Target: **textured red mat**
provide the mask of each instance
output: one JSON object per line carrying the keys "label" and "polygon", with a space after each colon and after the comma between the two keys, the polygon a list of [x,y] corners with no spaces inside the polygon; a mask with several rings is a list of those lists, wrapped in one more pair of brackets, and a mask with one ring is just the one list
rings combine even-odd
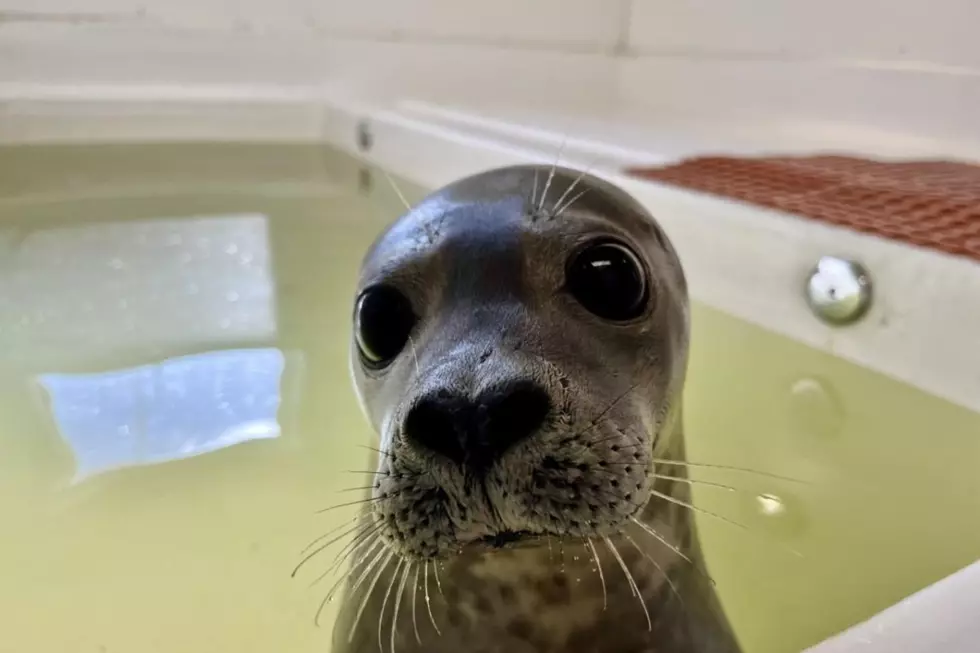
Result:
{"label": "textured red mat", "polygon": [[671,166],[627,170],[631,175],[789,212],[807,218],[980,261],[980,165],[941,161],[884,162],[841,156],[754,158],[716,157],[693,158]]}

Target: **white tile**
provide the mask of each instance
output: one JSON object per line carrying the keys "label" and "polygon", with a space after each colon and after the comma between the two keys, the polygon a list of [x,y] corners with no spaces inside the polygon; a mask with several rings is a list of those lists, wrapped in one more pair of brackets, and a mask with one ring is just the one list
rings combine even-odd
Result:
{"label": "white tile", "polygon": [[923,61],[953,65],[980,66],[980,40],[975,37],[980,21],[980,2],[973,0],[831,0],[816,2],[809,0],[752,0],[719,2],[715,0],[633,0],[630,28],[630,44],[638,51],[654,51],[696,55],[763,53],[773,55],[838,59],[855,59]]}
{"label": "white tile", "polygon": [[323,0],[315,5],[318,19],[326,33],[342,33],[394,37],[428,37],[439,39],[493,41],[515,41],[599,47],[610,47],[615,42],[620,15],[621,3],[608,0],[439,0],[361,0],[357,3],[346,0]]}
{"label": "white tile", "polygon": [[258,37],[251,34],[142,27],[90,26],[85,27],[21,25],[0,31],[0,83],[118,84],[239,84],[264,83],[286,86],[318,83],[322,76],[324,67],[321,45],[312,39]]}
{"label": "white tile", "polygon": [[473,45],[414,43],[384,43],[364,41],[335,41],[328,44],[324,53],[325,77],[334,88],[350,96],[384,97],[392,100],[408,96],[426,99],[454,98],[482,102],[512,101],[516,99],[552,106],[565,102],[588,104],[610,97],[615,87],[615,63],[611,58],[600,55],[521,50]]}
{"label": "white tile", "polygon": [[71,2],[71,0],[0,0],[0,12],[9,12],[16,17],[19,13],[21,19],[27,19],[32,15],[39,17],[53,17],[59,15],[81,15],[126,14],[135,13],[139,2],[135,0],[87,0],[83,3]]}
{"label": "white tile", "polygon": [[813,62],[733,61],[647,56],[629,60],[620,67],[620,87],[624,104],[666,116],[685,116],[701,120],[715,130],[755,134],[760,145],[769,145],[782,151],[794,147],[805,150],[848,150],[893,156],[951,155],[980,160],[980,132],[977,128],[977,109],[980,105],[980,77],[967,74],[830,65]]}

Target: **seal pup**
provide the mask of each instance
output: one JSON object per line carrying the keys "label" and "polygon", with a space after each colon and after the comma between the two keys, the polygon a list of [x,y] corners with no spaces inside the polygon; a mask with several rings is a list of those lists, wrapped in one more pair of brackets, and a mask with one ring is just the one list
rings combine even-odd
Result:
{"label": "seal pup", "polygon": [[674,247],[650,214],[628,193],[597,177],[568,168],[524,165],[496,169],[466,177],[427,196],[378,236],[363,259],[354,305],[350,365],[361,407],[379,436],[377,471],[344,559],[350,561],[333,636],[334,653],[585,653],[736,653],[740,649],[706,572],[697,541],[684,462],[681,398],[688,356],[689,310],[684,274]]}

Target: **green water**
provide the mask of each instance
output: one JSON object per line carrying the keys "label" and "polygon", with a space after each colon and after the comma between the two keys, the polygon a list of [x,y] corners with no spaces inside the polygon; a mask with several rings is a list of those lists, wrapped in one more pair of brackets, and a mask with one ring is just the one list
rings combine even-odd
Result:
{"label": "green water", "polygon": [[[357,263],[376,232],[400,212],[399,200],[381,178],[360,172],[355,162],[320,148],[280,145],[214,144],[76,147],[11,147],[0,150],[0,523],[1,653],[311,652],[329,649],[329,621],[318,630],[311,619],[328,584],[307,587],[327,562],[296,580],[288,576],[306,543],[345,519],[340,513],[314,514],[314,510],[357,496],[340,491],[364,483],[348,472],[369,465],[368,436],[347,377],[348,316]],[[698,486],[698,505],[743,525],[745,530],[709,516],[700,518],[711,572],[748,653],[787,653],[821,639],[980,556],[980,417],[883,377],[698,305],[685,414],[692,461],[754,468],[806,480],[806,485],[706,467],[694,477],[739,489]]]}

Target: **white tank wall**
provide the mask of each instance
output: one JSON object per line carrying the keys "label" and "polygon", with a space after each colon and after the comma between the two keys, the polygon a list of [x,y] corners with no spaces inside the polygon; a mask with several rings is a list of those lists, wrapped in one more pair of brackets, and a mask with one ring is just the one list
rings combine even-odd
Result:
{"label": "white tank wall", "polygon": [[784,139],[810,142],[824,133],[832,144],[855,142],[861,149],[875,149],[875,143],[909,143],[910,150],[980,156],[980,46],[973,32],[980,21],[980,3],[973,0],[747,0],[723,2],[708,0],[235,0],[0,0],[0,96],[36,96],[68,89],[85,94],[85,84],[128,85],[134,93],[149,87],[193,94],[203,87],[245,86],[260,94],[272,87],[331,88],[362,95],[397,95],[497,103],[521,102],[606,112],[623,105],[653,121],[679,116],[738,129],[778,131]]}

